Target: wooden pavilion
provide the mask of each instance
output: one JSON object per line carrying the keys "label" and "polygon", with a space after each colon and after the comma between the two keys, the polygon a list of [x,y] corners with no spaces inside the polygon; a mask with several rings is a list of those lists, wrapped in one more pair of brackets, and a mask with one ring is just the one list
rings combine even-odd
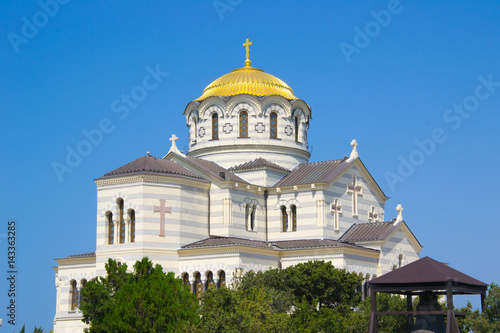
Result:
{"label": "wooden pavilion", "polygon": [[[476,294],[481,295],[481,312],[484,308],[484,301],[488,285],[429,257],[424,257],[407,265],[367,282],[369,287],[371,300],[371,314],[369,328],[369,333],[377,333],[377,315],[407,315],[407,332],[436,332],[459,333],[456,317],[464,314],[453,311],[453,295]],[[387,312],[378,312],[376,299],[377,292],[406,295],[407,303],[407,311]],[[442,310],[440,306],[435,311],[431,305],[419,307],[422,302],[413,311],[412,297],[417,295],[424,297],[431,295],[446,295],[447,310]],[[444,316],[448,317],[445,325],[442,319],[442,328],[432,328],[431,322],[439,322]],[[417,321],[413,323],[413,316],[417,317]],[[416,327],[419,320],[421,327]]]}

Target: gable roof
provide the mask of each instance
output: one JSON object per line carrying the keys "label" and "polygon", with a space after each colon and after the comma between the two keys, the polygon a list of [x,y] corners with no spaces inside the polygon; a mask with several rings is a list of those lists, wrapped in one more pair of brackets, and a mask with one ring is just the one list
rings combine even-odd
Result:
{"label": "gable roof", "polygon": [[275,187],[317,183],[329,183],[347,169],[352,164],[345,162],[348,157],[344,157],[344,159],[333,160],[300,164],[292,170],[290,174],[284,177],[275,184]]}
{"label": "gable roof", "polygon": [[449,282],[453,282],[455,284],[462,284],[487,288],[488,285],[463,273],[433,259],[429,257],[424,257],[400,268],[368,281],[369,284],[374,285],[397,285],[420,284],[437,284]]}
{"label": "gable roof", "polygon": [[174,162],[146,155],[139,158],[116,169],[107,173],[102,177],[98,178],[97,180],[129,175],[145,174],[150,175],[165,175],[186,177],[204,181],[203,178]]}
{"label": "gable roof", "polygon": [[388,222],[361,223],[352,225],[339,239],[339,241],[346,242],[366,241],[379,240],[385,240],[398,226],[394,225],[393,221]]}
{"label": "gable roof", "polygon": [[249,247],[282,250],[314,248],[350,248],[364,250],[374,252],[380,252],[377,250],[368,248],[352,244],[343,243],[338,241],[326,239],[309,239],[267,242],[263,241],[246,239],[234,237],[211,236],[211,237],[183,246],[182,249],[205,248],[212,247],[239,246],[245,246]]}
{"label": "gable roof", "polygon": [[268,168],[275,169],[281,171],[289,172],[291,171],[279,165],[269,161],[263,158],[260,157],[256,159],[239,165],[234,166],[228,169],[230,171],[243,171]]}
{"label": "gable roof", "polygon": [[171,152],[165,156],[163,160],[179,165],[171,160],[174,160],[180,163],[184,162],[197,168],[204,172],[208,175],[220,181],[224,181],[228,180],[244,184],[250,184],[227,169],[214,162],[202,159],[178,154]]}

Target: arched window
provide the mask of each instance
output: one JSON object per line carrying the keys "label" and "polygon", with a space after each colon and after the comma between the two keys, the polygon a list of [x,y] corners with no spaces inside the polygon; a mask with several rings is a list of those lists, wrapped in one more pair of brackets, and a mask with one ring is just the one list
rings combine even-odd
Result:
{"label": "arched window", "polygon": [[393,266],[392,270],[396,270],[397,269],[397,265],[393,265]]}
{"label": "arched window", "polygon": [[226,281],[225,278],[226,276],[224,271],[222,270],[220,271],[219,271],[218,275],[219,279],[217,287],[220,288],[226,285]]}
{"label": "arched window", "polygon": [[297,115],[295,118],[295,141],[298,142],[299,142],[299,118]]}
{"label": "arched window", "polygon": [[210,270],[207,275],[207,284],[206,289],[207,289],[211,287],[215,287],[215,283],[213,278],[213,274]]}
{"label": "arched window", "polygon": [[196,117],[192,116],[191,119],[189,127],[189,141],[194,143],[196,142],[197,134],[197,126]]}
{"label": "arched window", "polygon": [[250,219],[250,230],[254,231],[255,227],[255,217],[256,207],[257,206],[253,205],[251,210]]}
{"label": "arched window", "polygon": [[282,231],[284,232],[288,231],[288,215],[285,206],[281,206],[280,211],[281,209],[282,221]]}
{"label": "arched window", "polygon": [[239,116],[239,123],[240,133],[240,137],[248,137],[248,128],[249,130],[248,123],[248,114],[246,111],[242,111]]}
{"label": "arched window", "polygon": [[78,301],[79,299],[78,294],[77,283],[75,280],[71,280],[70,283],[71,304],[71,310],[76,310],[78,307]]}
{"label": "arched window", "polygon": [[83,299],[82,297],[83,291],[84,288],[87,282],[87,280],[85,279],[83,279],[80,281],[81,287],[79,295],[79,305],[80,305]]}
{"label": "arched window", "polygon": [[195,293],[198,297],[199,296],[203,293],[203,284],[201,280],[201,275],[198,271],[195,276]]}
{"label": "arched window", "polygon": [[189,288],[190,284],[189,279],[189,275],[188,273],[184,273],[183,276],[183,281],[184,285],[188,286]]}
{"label": "arched window", "polygon": [[219,138],[218,118],[218,114],[216,113],[215,112],[212,116],[212,139],[214,140],[218,140]]}
{"label": "arched window", "polygon": [[402,267],[403,256],[404,255],[400,254],[398,260],[398,266],[399,268]]}
{"label": "arched window", "polygon": [[271,112],[270,117],[270,138],[275,139],[279,138],[278,137],[277,135],[278,133],[278,122],[277,113],[273,112]]}
{"label": "arched window", "polygon": [[113,243],[114,245],[114,228],[113,215],[109,210],[107,213],[106,211],[106,216],[108,227],[108,244],[112,245]]}
{"label": "arched window", "polygon": [[118,198],[117,201],[118,208],[119,212],[119,243],[125,243],[125,229],[124,216],[123,218],[124,212],[124,202],[122,198]]}
{"label": "arched window", "polygon": [[365,280],[368,281],[370,280],[370,275],[368,272],[365,277]]}
{"label": "arched window", "polygon": [[292,231],[297,231],[297,209],[295,205],[291,205],[291,211],[292,227]]}
{"label": "arched window", "polygon": [[130,242],[133,243],[135,242],[135,210],[131,209],[130,212]]}

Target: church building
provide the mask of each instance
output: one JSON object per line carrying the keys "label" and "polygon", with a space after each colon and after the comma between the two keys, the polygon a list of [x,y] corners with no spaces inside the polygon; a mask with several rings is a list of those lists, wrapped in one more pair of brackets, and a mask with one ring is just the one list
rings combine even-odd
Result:
{"label": "church building", "polygon": [[146,257],[182,278],[194,294],[199,294],[211,286],[218,287],[230,284],[234,276],[252,270],[256,272],[274,268],[282,268],[311,260],[328,260],[335,266],[361,275],[368,280],[419,259],[422,247],[403,219],[401,204],[385,213],[387,198],[358,155],[356,140],[346,140],[347,157],[309,163],[308,132],[312,117],[310,105],[295,95],[293,90],[279,78],[251,66],[248,49],[252,43],[247,40],[245,66],[231,71],[209,84],[200,96],[189,103],[184,111],[188,128],[189,148],[187,153],[178,151],[175,134],[170,137],[171,147],[164,157],[142,156],[97,178],[96,251],[56,259],[55,278],[57,292],[54,332],[83,332],[82,314],[79,308],[81,292],[88,280],[103,274],[109,257],[131,268],[136,261]]}

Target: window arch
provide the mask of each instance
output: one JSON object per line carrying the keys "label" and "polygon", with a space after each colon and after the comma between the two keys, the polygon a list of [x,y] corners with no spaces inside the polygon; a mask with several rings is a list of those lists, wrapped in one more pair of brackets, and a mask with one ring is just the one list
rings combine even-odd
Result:
{"label": "window arch", "polygon": [[82,297],[83,291],[83,290],[87,282],[87,280],[85,279],[83,279],[80,281],[81,287],[79,295],[79,303],[80,305],[83,299]]}
{"label": "window arch", "polygon": [[294,123],[295,130],[295,141],[298,142],[299,142],[299,117],[297,116],[296,115],[294,120],[295,124]]}
{"label": "window arch", "polygon": [[79,299],[78,294],[77,283],[75,280],[71,280],[70,283],[71,304],[71,310],[76,310],[78,307],[78,301]]}
{"label": "window arch", "polygon": [[291,213],[292,227],[292,231],[297,231],[297,209],[296,205],[291,205]]}
{"label": "window arch", "polygon": [[278,137],[278,122],[277,113],[275,112],[271,112],[270,117],[270,138],[275,139],[279,138]]}
{"label": "window arch", "polygon": [[396,270],[398,268],[397,265],[393,265],[392,270]]}
{"label": "window arch", "polygon": [[107,212],[106,213],[106,218],[108,226],[108,244],[110,245],[114,244],[114,229],[113,214],[109,211]]}
{"label": "window arch", "polygon": [[365,280],[368,281],[370,280],[370,275],[368,272],[365,277]]}
{"label": "window arch", "polygon": [[197,124],[196,117],[194,116],[192,117],[191,118],[191,123],[189,127],[189,138],[191,142],[195,142],[197,138]]}
{"label": "window arch", "polygon": [[241,111],[239,115],[239,121],[240,137],[248,137],[248,131],[249,127],[248,120],[248,112],[244,111]]}
{"label": "window arch", "polygon": [[195,293],[198,297],[199,296],[203,293],[203,284],[201,280],[201,275],[198,271],[195,275]]}
{"label": "window arch", "polygon": [[215,287],[215,283],[213,278],[213,274],[210,270],[207,274],[207,278],[206,289],[210,288],[211,287]]}
{"label": "window arch", "polygon": [[226,276],[225,271],[221,270],[218,274],[218,278],[219,278],[217,286],[219,288],[224,287],[226,284]]}
{"label": "window arch", "polygon": [[219,126],[218,117],[218,113],[214,113],[212,116],[212,140],[218,140],[219,138]]}
{"label": "window arch", "polygon": [[281,206],[280,211],[281,209],[282,225],[282,231],[284,232],[288,231],[288,215],[285,206]]}
{"label": "window arch", "polygon": [[124,220],[124,202],[122,198],[118,198],[117,201],[119,216],[119,242],[120,244],[125,243],[125,239],[126,231]]}

